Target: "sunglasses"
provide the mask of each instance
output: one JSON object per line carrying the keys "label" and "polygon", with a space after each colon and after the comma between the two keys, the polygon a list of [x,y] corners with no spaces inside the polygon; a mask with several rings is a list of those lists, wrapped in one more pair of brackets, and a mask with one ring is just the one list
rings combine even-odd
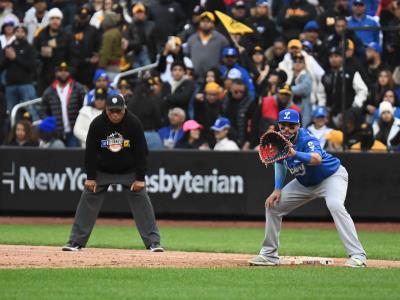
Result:
{"label": "sunglasses", "polygon": [[109,109],[107,110],[111,113],[118,113],[119,114],[123,112],[123,110],[121,109]]}
{"label": "sunglasses", "polygon": [[235,94],[244,94],[245,92],[245,90],[233,90],[232,93]]}
{"label": "sunglasses", "polygon": [[294,123],[278,123],[279,128],[282,129],[286,128],[287,127],[291,130],[295,129],[298,124]]}

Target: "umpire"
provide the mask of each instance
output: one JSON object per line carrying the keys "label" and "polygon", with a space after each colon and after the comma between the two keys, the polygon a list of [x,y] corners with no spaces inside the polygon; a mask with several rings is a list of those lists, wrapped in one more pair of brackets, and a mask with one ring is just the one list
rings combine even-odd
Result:
{"label": "umpire", "polygon": [[122,184],[124,192],[127,198],[139,232],[146,248],[154,252],[164,252],[160,244],[160,237],[155,218],[153,208],[145,188],[146,159],[148,152],[147,146],[142,126],[138,118],[126,110],[125,100],[122,95],[115,95],[107,98],[105,111],[93,120],[89,128],[86,144],[85,157],[85,165],[87,176],[85,187],[78,205],[69,241],[61,250],[66,251],[77,251],[85,247],[92,231],[106,192],[110,184]]}

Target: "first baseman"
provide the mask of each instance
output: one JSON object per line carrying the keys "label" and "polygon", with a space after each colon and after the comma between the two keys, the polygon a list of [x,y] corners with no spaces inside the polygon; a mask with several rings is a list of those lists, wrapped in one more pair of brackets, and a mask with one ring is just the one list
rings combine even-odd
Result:
{"label": "first baseman", "polygon": [[[344,205],[348,184],[348,174],[338,158],[324,151],[320,146],[319,141],[305,129],[300,127],[299,113],[291,109],[285,109],[279,113],[278,127],[281,133],[293,144],[288,158],[275,163],[275,185],[274,190],[265,202],[266,212],[266,236],[261,249],[259,255],[249,260],[250,265],[261,266],[274,266],[279,264],[278,249],[282,218],[296,208],[316,198],[325,198],[327,206],[333,218],[335,225],[349,258],[346,262],[347,267],[365,267],[367,263],[367,256],[358,238],[354,224]],[[284,186],[287,169],[295,178]]]}
{"label": "first baseman", "polygon": [[68,243],[61,249],[65,251],[76,251],[86,246],[108,188],[112,184],[121,184],[124,190],[124,194],[127,198],[139,232],[146,248],[154,252],[161,252],[165,250],[160,246],[160,237],[155,218],[153,208],[145,187],[145,175],[148,150],[142,126],[138,118],[126,110],[125,101],[121,94],[107,97],[105,111],[93,120],[89,128],[86,144],[85,157],[85,167],[87,174],[86,184],[76,211],[75,218]]}

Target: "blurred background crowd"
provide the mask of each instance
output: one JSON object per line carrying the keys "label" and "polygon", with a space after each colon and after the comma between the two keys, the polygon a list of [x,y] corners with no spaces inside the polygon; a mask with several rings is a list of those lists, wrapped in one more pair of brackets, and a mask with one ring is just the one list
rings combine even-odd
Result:
{"label": "blurred background crowd", "polygon": [[[104,110],[106,97],[118,93],[124,95],[128,109],[142,120],[149,149],[186,149],[245,150],[256,149],[261,134],[274,127],[280,110],[290,107],[301,113],[302,125],[320,139],[322,146],[331,151],[400,151],[400,14],[400,0],[165,0],[131,1],[95,0],[89,1],[51,0],[0,0],[0,144],[16,146],[36,146],[44,148],[84,147],[90,122]],[[11,127],[11,112],[15,105],[41,97],[40,103],[19,109],[15,125]],[[144,66],[138,76],[122,76],[118,74]],[[343,88],[347,97],[342,104]],[[156,61],[152,68],[145,68]]]}

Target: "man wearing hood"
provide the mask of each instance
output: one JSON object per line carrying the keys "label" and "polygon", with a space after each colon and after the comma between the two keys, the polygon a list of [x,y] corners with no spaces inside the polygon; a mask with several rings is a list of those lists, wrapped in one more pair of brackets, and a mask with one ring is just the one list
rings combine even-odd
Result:
{"label": "man wearing hood", "polygon": [[118,94],[116,90],[111,87],[111,82],[110,78],[107,73],[104,69],[97,69],[94,75],[93,79],[94,89],[90,90],[85,96],[83,105],[90,105],[94,99],[96,89],[102,89],[106,91],[107,91],[107,96],[110,96]]}
{"label": "man wearing hood", "polygon": [[118,17],[116,13],[112,12],[105,12],[104,19],[102,23],[102,27],[104,31],[101,43],[101,47],[99,53],[99,67],[105,69],[108,75],[112,80],[120,71],[120,60],[122,56],[122,49],[121,45],[122,35],[120,30],[117,25],[118,25]]}
{"label": "man wearing hood", "polygon": [[29,43],[32,43],[34,38],[42,29],[48,25],[49,19],[48,15],[47,4],[45,0],[34,0],[33,5],[30,9],[26,11],[24,18],[24,23],[28,31],[28,35],[27,39]]}
{"label": "man wearing hood", "polygon": [[99,58],[98,59],[98,54],[100,46],[100,35],[98,30],[93,26],[89,24],[90,16],[90,12],[88,7],[84,5],[80,9],[75,16],[74,23],[68,26],[66,30],[71,36],[71,65],[74,76],[75,79],[86,86],[92,88],[93,84],[92,79],[96,69]]}

